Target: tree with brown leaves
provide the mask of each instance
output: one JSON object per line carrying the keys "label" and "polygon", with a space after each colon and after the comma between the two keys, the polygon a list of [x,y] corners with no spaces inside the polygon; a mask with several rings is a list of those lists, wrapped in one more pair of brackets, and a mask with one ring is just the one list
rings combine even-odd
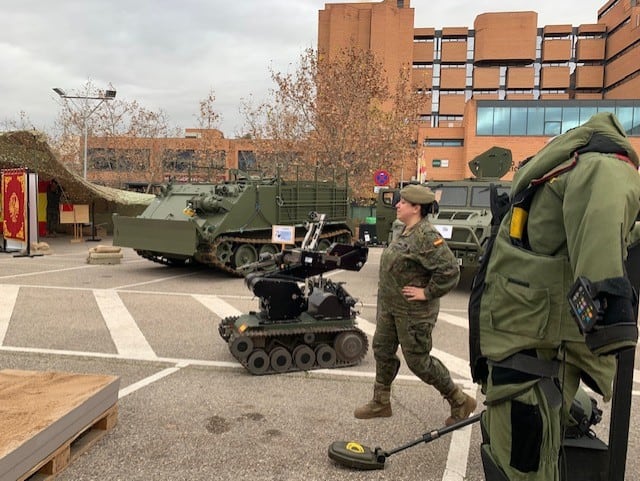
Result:
{"label": "tree with brown leaves", "polygon": [[271,100],[254,107],[249,102],[243,105],[246,132],[251,138],[262,140],[257,147],[261,165],[274,158],[286,161],[289,166],[291,159],[309,166],[317,166],[325,175],[332,169],[345,170],[350,174],[353,198],[373,198],[373,173],[379,169],[387,169],[399,179],[417,132],[416,120],[419,112],[419,99],[410,91],[409,66],[400,72],[394,86],[390,87],[387,74],[372,52],[349,47],[330,58],[320,57],[314,49],[308,49],[302,53],[295,71],[291,73],[272,72],[272,79],[276,84]]}

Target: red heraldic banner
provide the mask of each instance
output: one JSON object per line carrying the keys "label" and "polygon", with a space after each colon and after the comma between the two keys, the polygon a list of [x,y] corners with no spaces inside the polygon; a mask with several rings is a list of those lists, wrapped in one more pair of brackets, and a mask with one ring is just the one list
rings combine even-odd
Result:
{"label": "red heraldic banner", "polygon": [[5,239],[14,239],[22,241],[26,241],[27,231],[27,174],[26,169],[10,169],[8,170],[2,170],[2,189],[3,233]]}

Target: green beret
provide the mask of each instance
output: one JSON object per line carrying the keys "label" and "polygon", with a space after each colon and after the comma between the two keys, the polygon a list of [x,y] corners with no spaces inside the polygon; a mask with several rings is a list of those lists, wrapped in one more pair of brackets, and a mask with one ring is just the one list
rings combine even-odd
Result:
{"label": "green beret", "polygon": [[425,186],[414,184],[410,184],[403,188],[400,192],[400,196],[407,201],[413,204],[428,204],[432,203],[435,199],[435,194],[432,190]]}

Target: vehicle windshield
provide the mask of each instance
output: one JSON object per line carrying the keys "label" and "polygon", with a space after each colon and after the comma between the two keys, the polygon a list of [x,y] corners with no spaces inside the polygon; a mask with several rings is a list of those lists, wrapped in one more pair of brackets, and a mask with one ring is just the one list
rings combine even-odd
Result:
{"label": "vehicle windshield", "polygon": [[[490,207],[490,186],[478,186],[472,188],[471,207]],[[502,186],[497,187],[498,194],[506,193],[509,194],[510,188]]]}
{"label": "vehicle windshield", "polygon": [[467,206],[467,196],[468,188],[464,186],[438,186],[433,188],[436,195],[436,199],[440,206],[455,207]]}

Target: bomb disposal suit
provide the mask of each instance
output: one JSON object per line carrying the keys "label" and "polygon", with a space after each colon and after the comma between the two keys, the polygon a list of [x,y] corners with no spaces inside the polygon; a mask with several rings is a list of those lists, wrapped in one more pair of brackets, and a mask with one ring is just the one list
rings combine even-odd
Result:
{"label": "bomb disposal suit", "polygon": [[[598,113],[584,124],[556,138],[521,166],[514,176],[509,209],[501,223],[489,257],[475,320],[470,301],[470,331],[471,363],[474,380],[482,383],[487,405],[482,421],[483,435],[482,457],[487,479],[559,481],[558,460],[562,434],[561,419],[567,420],[570,406],[581,379],[607,401],[611,398],[616,351],[635,346],[637,339],[637,301],[624,267],[631,230],[640,209],[640,179],[637,156],[617,119],[611,113]],[[567,295],[579,276],[586,280],[603,308],[596,324],[589,332],[581,332],[570,311]]]}

